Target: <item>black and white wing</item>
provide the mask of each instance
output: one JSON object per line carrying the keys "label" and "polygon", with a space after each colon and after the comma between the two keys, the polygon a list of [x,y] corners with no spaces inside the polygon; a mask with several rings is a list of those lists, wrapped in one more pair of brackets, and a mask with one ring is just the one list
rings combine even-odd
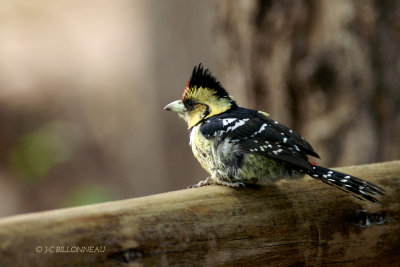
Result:
{"label": "black and white wing", "polygon": [[237,108],[230,111],[213,117],[205,121],[200,128],[201,133],[207,138],[215,138],[222,141],[228,138],[229,142],[238,144],[239,149],[245,153],[260,154],[281,160],[306,170],[310,170],[312,166],[308,160],[308,155],[320,158],[319,156],[305,139],[293,130],[267,117],[260,112],[253,110],[242,108]]}

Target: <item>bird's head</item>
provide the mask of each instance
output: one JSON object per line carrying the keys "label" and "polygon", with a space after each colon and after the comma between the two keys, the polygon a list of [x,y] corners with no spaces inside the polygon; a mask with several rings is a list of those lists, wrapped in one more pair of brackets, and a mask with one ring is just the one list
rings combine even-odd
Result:
{"label": "bird's head", "polygon": [[237,107],[237,105],[230,95],[225,90],[217,79],[212,75],[208,69],[204,69],[200,63],[199,65],[194,67],[191,77],[184,90],[182,95],[181,100],[177,100],[167,105],[164,109],[175,112],[187,122],[189,129],[196,125],[200,122],[208,118],[227,111],[233,108]]}

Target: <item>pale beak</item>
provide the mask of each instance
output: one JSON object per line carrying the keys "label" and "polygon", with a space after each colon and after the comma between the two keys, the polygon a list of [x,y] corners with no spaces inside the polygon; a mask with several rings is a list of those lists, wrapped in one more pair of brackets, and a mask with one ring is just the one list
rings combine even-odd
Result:
{"label": "pale beak", "polygon": [[183,114],[186,110],[185,106],[184,105],[181,100],[177,100],[175,101],[170,103],[166,106],[163,108],[166,110],[175,112],[179,114]]}

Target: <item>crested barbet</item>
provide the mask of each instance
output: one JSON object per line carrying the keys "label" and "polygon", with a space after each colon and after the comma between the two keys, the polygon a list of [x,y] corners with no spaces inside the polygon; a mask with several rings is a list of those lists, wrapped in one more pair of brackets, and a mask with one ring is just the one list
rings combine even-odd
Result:
{"label": "crested barbet", "polygon": [[239,107],[217,79],[206,69],[200,64],[193,69],[191,77],[184,90],[181,99],[168,104],[165,109],[175,112],[188,123],[190,139],[189,143],[195,156],[205,170],[210,174],[208,178],[190,187],[197,187],[214,184],[235,187],[244,186],[248,184],[266,185],[281,179],[296,179],[302,177],[306,174],[345,191],[360,199],[364,199],[373,202],[378,201],[377,196],[382,195],[384,190],[376,185],[356,177],[343,173],[319,166],[311,160],[309,156],[319,158],[319,156],[305,139],[295,131],[270,118],[268,113]]}

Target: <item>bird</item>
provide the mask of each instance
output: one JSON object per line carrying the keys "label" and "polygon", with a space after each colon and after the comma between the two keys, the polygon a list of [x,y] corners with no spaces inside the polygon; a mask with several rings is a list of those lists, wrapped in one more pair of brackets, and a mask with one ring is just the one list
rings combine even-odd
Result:
{"label": "bird", "polygon": [[211,176],[188,188],[194,188],[209,185],[221,185],[231,187],[246,187],[246,185],[268,185],[282,179],[298,179],[307,175],[351,194],[358,199],[374,202],[380,202],[379,197],[383,195],[384,189],[372,183],[354,176],[317,165],[311,157],[320,158],[306,139],[295,131],[273,119],[266,112],[240,107],[213,74],[200,63],[194,67],[191,76],[184,89],[181,98],[165,106],[165,110],[175,112],[188,124],[189,138],[189,144],[195,157]]}

